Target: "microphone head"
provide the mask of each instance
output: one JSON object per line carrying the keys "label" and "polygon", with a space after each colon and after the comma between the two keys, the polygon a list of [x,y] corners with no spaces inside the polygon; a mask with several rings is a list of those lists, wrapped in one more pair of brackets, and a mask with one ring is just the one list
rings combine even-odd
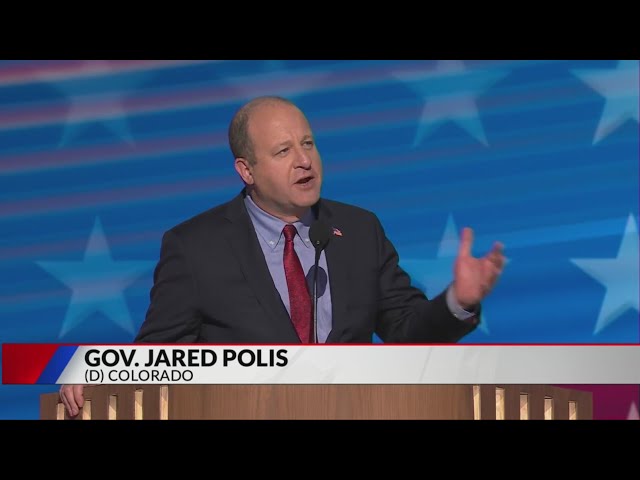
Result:
{"label": "microphone head", "polygon": [[313,245],[316,249],[320,251],[324,249],[328,243],[332,234],[332,229],[326,224],[319,220],[315,220],[312,224],[309,231],[309,237]]}

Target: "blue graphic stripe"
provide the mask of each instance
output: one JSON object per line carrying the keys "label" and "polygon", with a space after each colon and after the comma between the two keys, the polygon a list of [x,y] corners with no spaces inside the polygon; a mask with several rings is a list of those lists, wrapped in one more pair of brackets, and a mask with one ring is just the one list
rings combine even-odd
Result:
{"label": "blue graphic stripe", "polygon": [[66,367],[78,348],[77,346],[60,346],[56,351],[53,356],[36,382],[38,384],[55,384],[63,371]]}

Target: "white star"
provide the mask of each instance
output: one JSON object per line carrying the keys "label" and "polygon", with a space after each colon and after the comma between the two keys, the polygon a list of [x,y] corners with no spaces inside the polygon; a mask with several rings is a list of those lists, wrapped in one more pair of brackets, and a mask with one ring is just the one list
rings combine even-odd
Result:
{"label": "white star", "polygon": [[635,403],[636,402],[632,402],[627,416],[627,420],[640,420],[640,415],[638,411],[638,409]]}
{"label": "white star", "polygon": [[420,73],[399,71],[392,73],[396,78],[408,84],[425,102],[414,140],[414,147],[421,143],[424,137],[446,121],[451,121],[455,122],[484,145],[488,146],[486,135],[480,119],[477,103],[478,97],[499,80],[506,76],[509,72],[504,70],[482,69],[467,70],[462,61],[439,61],[434,68]]}
{"label": "white star", "polygon": [[615,69],[600,69],[574,70],[573,73],[592,88],[605,97],[605,105],[593,139],[593,145],[599,142],[628,120],[639,122],[639,85],[640,81],[639,64],[638,60],[628,60],[619,62]]}
{"label": "white star", "polygon": [[[425,291],[429,298],[432,298],[448,287],[452,280],[453,270],[454,263],[458,253],[460,242],[460,236],[456,226],[452,215],[449,215],[445,229],[439,245],[439,248],[435,259],[430,259],[412,258],[402,261],[402,267],[416,280],[418,285],[424,285]],[[488,335],[490,334],[486,316],[483,309],[480,319],[479,329]]]}
{"label": "white star", "polygon": [[97,217],[82,261],[41,261],[37,264],[72,289],[71,300],[59,334],[59,339],[93,313],[102,313],[130,334],[134,334],[134,326],[124,296],[124,289],[144,273],[153,268],[155,262],[143,261],[113,261],[100,221]]}
{"label": "white star", "polygon": [[64,129],[59,143],[59,147],[65,146],[90,125],[100,124],[111,131],[118,137],[131,144],[134,142],[127,119],[125,99],[140,84],[150,76],[148,72],[133,72],[114,74],[114,68],[106,61],[85,61],[82,68],[76,72],[76,78],[51,79],[43,76],[44,80],[51,84],[59,91],[67,97],[69,102],[69,109],[66,115]]}
{"label": "white star", "polygon": [[629,309],[639,310],[639,295],[640,277],[638,265],[639,258],[638,253],[638,243],[639,239],[636,222],[634,215],[630,214],[627,221],[625,231],[616,258],[606,259],[571,259],[571,261],[605,286],[606,292],[594,331],[594,335],[601,331]]}

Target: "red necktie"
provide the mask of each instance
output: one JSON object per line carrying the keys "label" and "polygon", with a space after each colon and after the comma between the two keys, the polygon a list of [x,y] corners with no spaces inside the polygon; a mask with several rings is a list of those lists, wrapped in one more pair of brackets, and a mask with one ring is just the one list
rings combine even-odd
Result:
{"label": "red necktie", "polygon": [[284,249],[284,268],[289,294],[291,319],[294,326],[302,343],[313,343],[313,334],[311,326],[312,320],[312,304],[310,295],[307,286],[305,275],[299,259],[294,249],[294,238],[297,232],[295,226],[289,224],[284,227],[283,231],[286,241]]}

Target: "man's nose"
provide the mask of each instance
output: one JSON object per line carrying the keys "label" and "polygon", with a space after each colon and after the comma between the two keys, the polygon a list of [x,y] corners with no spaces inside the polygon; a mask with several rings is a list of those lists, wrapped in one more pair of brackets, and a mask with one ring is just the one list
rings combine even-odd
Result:
{"label": "man's nose", "polygon": [[301,148],[296,150],[296,157],[295,166],[298,167],[308,169],[312,166],[312,161],[311,157],[308,152]]}

